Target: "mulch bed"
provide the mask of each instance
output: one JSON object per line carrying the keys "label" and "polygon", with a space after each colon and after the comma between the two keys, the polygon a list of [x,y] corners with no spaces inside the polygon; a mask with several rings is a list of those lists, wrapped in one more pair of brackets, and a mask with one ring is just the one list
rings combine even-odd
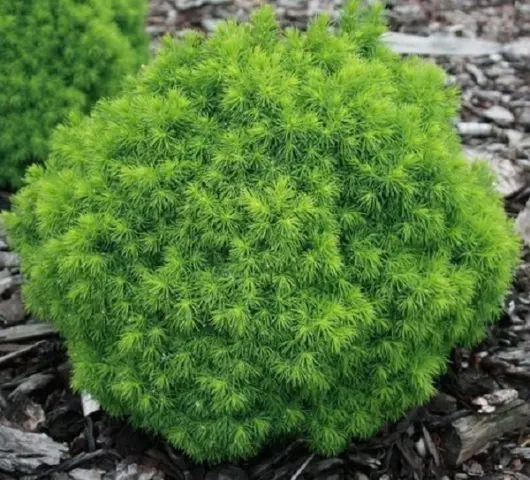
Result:
{"label": "mulch bed", "polygon": [[[311,454],[302,439],[291,439],[267,449],[250,461],[234,464],[198,465],[160,439],[135,430],[125,421],[111,418],[68,389],[70,366],[64,345],[54,329],[25,315],[20,292],[19,257],[9,249],[0,225],[0,480],[16,478],[75,480],[132,479],[281,480],[456,479],[481,478],[489,480],[530,479],[530,250],[526,248],[500,322],[491,327],[489,338],[472,351],[455,348],[448,373],[437,381],[438,395],[428,404],[411,410],[401,421],[386,426],[378,435],[364,442],[354,442],[337,458],[323,458]],[[479,37],[502,42],[514,42],[515,48],[503,53],[471,58],[448,56],[431,58],[446,69],[450,80],[462,88],[462,110],[457,123],[468,155],[486,157],[499,175],[499,188],[505,196],[507,212],[530,230],[530,180],[530,3],[510,0],[390,0],[388,10],[392,30],[421,35],[443,34],[467,38]],[[210,31],[220,19],[230,17],[244,18],[258,5],[258,1],[200,0],[152,0],[148,29],[155,46],[163,33],[179,34],[185,27]],[[282,23],[304,27],[309,17],[320,10],[338,11],[340,0],[278,0],[275,4]],[[0,209],[9,208],[9,195],[0,191]]]}

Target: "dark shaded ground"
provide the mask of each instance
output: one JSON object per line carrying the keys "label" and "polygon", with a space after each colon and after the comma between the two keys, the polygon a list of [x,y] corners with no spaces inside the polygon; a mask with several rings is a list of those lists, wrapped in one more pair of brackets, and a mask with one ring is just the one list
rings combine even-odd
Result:
{"label": "dark shaded ground", "polygon": [[[353,443],[340,457],[325,459],[310,454],[304,442],[294,439],[273,447],[247,462],[206,467],[194,464],[161,440],[134,431],[125,421],[111,420],[100,410],[85,416],[81,398],[68,390],[69,366],[64,347],[54,330],[27,317],[22,308],[18,259],[7,247],[0,227],[0,478],[105,479],[162,479],[251,480],[316,479],[321,480],[464,479],[476,477],[491,480],[530,479],[530,252],[526,251],[500,322],[491,329],[489,339],[473,351],[455,350],[448,374],[439,380],[439,395],[428,405],[414,409],[398,423],[389,425],[370,441]],[[517,41],[506,53],[473,58],[439,57],[431,59],[446,68],[451,80],[462,87],[463,108],[457,124],[470,157],[478,155],[488,157],[499,176],[499,189],[505,194],[507,211],[514,216],[520,215],[520,225],[526,227],[526,203],[530,195],[529,169],[530,159],[530,2],[499,0],[391,0],[388,10],[392,30],[423,35],[444,34],[467,38],[480,37],[503,42]],[[148,29],[154,41],[165,32],[177,34],[185,27],[211,30],[219,19],[229,16],[246,17],[258,1],[192,0],[153,0]],[[305,25],[308,17],[322,9],[337,12],[341,2],[329,0],[285,0],[274,2],[283,24]],[[7,195],[0,193],[0,210],[8,205]]]}

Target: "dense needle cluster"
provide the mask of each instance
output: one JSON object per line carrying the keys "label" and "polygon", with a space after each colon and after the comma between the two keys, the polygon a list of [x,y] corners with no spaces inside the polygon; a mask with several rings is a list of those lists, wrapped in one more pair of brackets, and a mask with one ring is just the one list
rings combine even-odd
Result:
{"label": "dense needle cluster", "polygon": [[99,98],[117,93],[123,77],[136,71],[147,58],[148,41],[144,30],[147,1],[143,0],[0,0],[0,187],[16,188],[20,186],[25,167],[32,162],[44,160],[48,152],[48,141],[54,127],[72,114],[85,113]]}
{"label": "dense needle cluster", "polygon": [[484,337],[486,323],[495,319],[518,257],[518,243],[484,164],[466,164],[452,122],[459,101],[455,91],[444,87],[444,73],[432,64],[396,56],[379,41],[384,27],[379,6],[364,11],[352,0],[345,7],[339,27],[333,33],[324,15],[314,20],[306,32],[278,29],[271,7],[264,7],[247,23],[224,22],[210,39],[191,32],[181,41],[167,40],[157,57],[118,98],[98,104],[91,116],[58,130],[46,166],[33,166],[7,220],[11,236],[21,253],[26,280],[25,295],[31,312],[53,321],[67,339],[74,365],[74,387],[91,392],[112,415],[128,415],[134,424],[162,434],[197,460],[213,461],[252,455],[268,441],[286,435],[304,435],[314,451],[327,455],[341,451],[352,437],[365,437],[433,394],[433,378],[443,371],[452,345],[470,345]]}

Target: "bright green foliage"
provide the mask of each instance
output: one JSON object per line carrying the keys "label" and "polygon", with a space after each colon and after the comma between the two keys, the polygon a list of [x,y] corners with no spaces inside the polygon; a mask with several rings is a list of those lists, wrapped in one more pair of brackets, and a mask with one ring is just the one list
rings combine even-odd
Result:
{"label": "bright green foliage", "polygon": [[47,156],[49,138],[54,127],[72,114],[86,113],[95,102],[102,97],[116,94],[124,76],[135,72],[147,60],[148,40],[145,29],[146,0],[0,0],[0,187],[16,188],[20,186],[25,167],[32,162],[42,160]]}
{"label": "bright green foliage", "polygon": [[518,242],[484,164],[468,166],[452,124],[458,96],[444,86],[444,73],[433,64],[401,59],[380,43],[380,8],[364,11],[349,2],[339,31],[331,34],[325,16],[314,21],[306,33],[278,30],[272,10],[265,6],[248,24],[224,23],[209,40],[192,32],[180,43],[168,39],[157,58],[119,98],[99,104],[91,116],[58,131],[46,167],[32,166],[26,187],[15,197],[15,210],[6,218],[28,280],[24,291],[31,311],[52,321],[66,336],[75,368],[74,386],[91,392],[114,415],[128,414],[135,425],[159,432],[196,459],[210,461],[252,455],[269,440],[288,434],[305,436],[317,452],[330,455],[344,448],[350,438],[371,435],[387,420],[399,418],[410,406],[426,401],[433,392],[433,378],[443,371],[452,345],[470,345],[483,338],[486,324],[496,318],[518,257]]}

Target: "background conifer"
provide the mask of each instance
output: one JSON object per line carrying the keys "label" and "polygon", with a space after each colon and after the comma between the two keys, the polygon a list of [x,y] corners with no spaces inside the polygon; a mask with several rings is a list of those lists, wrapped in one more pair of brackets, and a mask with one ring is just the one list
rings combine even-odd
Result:
{"label": "background conifer", "polygon": [[146,0],[0,0],[0,187],[18,188],[25,168],[30,162],[44,160],[48,151],[48,141],[53,128],[72,114],[86,113],[99,98],[117,93],[124,76],[135,72],[142,62],[147,61],[148,41],[145,29]]}
{"label": "background conifer", "polygon": [[292,29],[279,31],[271,8],[263,7],[248,24],[223,23],[209,40],[191,32],[180,42],[168,39],[157,57],[118,98],[99,103],[92,115],[57,130],[47,164],[30,167],[26,185],[14,198],[14,211],[6,217],[13,242],[20,252],[26,277],[25,294],[30,311],[53,322],[66,337],[73,362],[75,387],[91,392],[112,415],[129,415],[133,424],[162,434],[197,460],[213,461],[251,455],[271,439],[284,435],[303,435],[320,454],[336,454],[353,437],[372,435],[385,421],[400,417],[408,408],[427,400],[433,392],[433,378],[442,372],[454,344],[471,345],[484,337],[486,324],[496,318],[518,257],[518,242],[484,163],[466,164],[452,122],[458,103],[458,93],[445,87],[443,71],[416,58],[402,59],[381,44],[381,8],[360,9],[355,1],[348,2],[337,33],[331,33],[326,16],[317,17],[305,34]]}

